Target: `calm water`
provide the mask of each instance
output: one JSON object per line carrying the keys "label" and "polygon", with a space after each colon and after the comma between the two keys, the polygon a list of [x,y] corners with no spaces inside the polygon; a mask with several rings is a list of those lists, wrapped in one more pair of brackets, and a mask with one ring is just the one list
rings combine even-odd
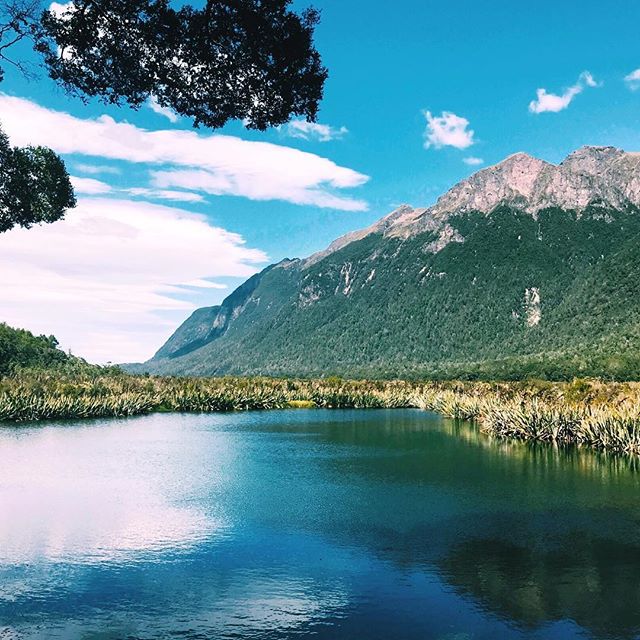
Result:
{"label": "calm water", "polygon": [[618,460],[491,441],[468,427],[419,411],[299,411],[222,415],[157,415],[126,420],[0,429],[0,639],[102,638],[163,638],[358,639],[634,638],[640,635],[640,475]]}

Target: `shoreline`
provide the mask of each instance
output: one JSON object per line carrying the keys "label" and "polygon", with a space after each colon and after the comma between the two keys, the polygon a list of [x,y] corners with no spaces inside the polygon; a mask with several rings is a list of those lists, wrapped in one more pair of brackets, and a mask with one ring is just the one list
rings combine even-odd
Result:
{"label": "shoreline", "polygon": [[0,379],[0,424],[17,426],[21,423],[63,419],[117,418],[161,412],[219,412],[297,408],[415,408],[432,411],[449,418],[475,421],[483,432],[500,438],[585,446],[594,449],[636,456],[640,454],[640,383],[618,383],[578,379],[568,383],[538,381],[518,382],[431,382],[344,380],[335,377],[321,380],[228,377],[220,378],[173,378],[137,376],[116,372],[83,374],[84,373],[26,372]]}

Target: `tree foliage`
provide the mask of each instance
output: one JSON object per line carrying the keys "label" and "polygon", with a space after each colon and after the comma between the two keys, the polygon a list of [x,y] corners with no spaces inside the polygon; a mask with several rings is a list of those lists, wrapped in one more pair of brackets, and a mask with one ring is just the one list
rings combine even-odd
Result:
{"label": "tree foliage", "polygon": [[[56,3],[43,12],[40,0],[0,0],[0,65],[12,64],[25,75],[32,71],[26,62],[10,57],[10,49],[22,41],[31,41],[53,80],[84,101],[94,96],[112,105],[126,103],[136,109],[153,96],[159,105],[193,119],[195,125],[219,128],[231,119],[242,119],[247,127],[261,130],[284,123],[295,115],[315,120],[327,73],[313,44],[313,34],[320,15],[312,8],[299,15],[289,9],[292,0],[207,0],[202,9],[187,5],[176,8],[167,0],[77,0],[64,4]],[[14,227],[58,220],[76,203],[63,161],[51,150],[42,147],[10,148],[6,136],[0,132],[0,233]],[[5,76],[0,66],[0,82]]]}
{"label": "tree foliage", "polygon": [[[0,0],[0,64],[14,64],[22,73],[29,74],[28,64],[9,56],[9,49],[24,40],[32,41],[52,79],[73,95],[85,100],[95,96],[112,105],[126,103],[137,109],[152,96],[159,104],[193,120],[195,124],[218,128],[231,119],[242,119],[248,128],[263,129],[287,122],[294,114],[315,120],[327,73],[313,44],[313,33],[320,14],[311,8],[299,15],[289,9],[292,0],[208,0],[202,9],[187,5],[175,9],[168,0],[77,0],[63,5],[58,3],[43,12],[39,0]],[[63,217],[65,209],[76,205],[64,163],[52,150],[41,147],[11,148],[5,135],[0,132],[0,233],[18,225],[26,227],[39,222],[52,222]],[[5,76],[0,66],[0,82]]]}
{"label": "tree foliage", "polygon": [[317,10],[309,9],[299,15],[289,10],[290,0],[208,0],[201,10],[188,5],[176,9],[166,0],[77,0],[61,10],[43,12],[35,31],[36,50],[42,54],[50,76],[69,92],[82,98],[97,96],[112,104],[126,103],[137,108],[153,95],[161,106],[170,108],[181,115],[193,118],[194,123],[218,129],[231,119],[243,119],[249,128],[261,129],[286,123],[294,114],[315,120],[327,73],[313,44],[313,33],[319,17]]}
{"label": "tree foliage", "polygon": [[27,367],[48,368],[68,361],[70,357],[58,348],[58,342],[54,336],[36,336],[27,330],[11,328],[4,323],[0,323],[0,375],[6,375],[18,369]]}
{"label": "tree foliage", "polygon": [[[38,33],[38,27],[36,18],[40,11],[40,3],[36,0],[1,0],[0,5],[0,63],[4,65],[8,64],[17,68],[24,76],[32,76],[30,65],[25,61],[11,57],[10,50],[23,40],[28,39],[35,41]],[[0,81],[4,80],[4,70],[0,65]]]}
{"label": "tree foliage", "polygon": [[0,129],[0,232],[4,232],[16,226],[28,228],[35,223],[50,223],[62,218],[66,210],[75,206],[76,202],[71,183],[63,161],[50,149],[43,147],[11,147],[6,135]]}

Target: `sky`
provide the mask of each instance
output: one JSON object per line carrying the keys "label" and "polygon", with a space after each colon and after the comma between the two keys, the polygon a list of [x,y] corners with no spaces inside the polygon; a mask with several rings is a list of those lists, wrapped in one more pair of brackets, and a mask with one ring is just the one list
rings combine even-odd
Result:
{"label": "sky", "polygon": [[581,145],[612,145],[640,152],[640,4],[635,0],[617,0],[615,5],[589,0],[540,0],[536,3],[406,0],[390,4],[381,0],[315,1],[322,14],[315,42],[330,72],[317,124],[298,121],[264,132],[248,131],[237,121],[220,130],[194,129],[191,122],[150,103],[138,110],[73,99],[41,73],[36,80],[27,80],[8,67],[0,89],[0,123],[14,145],[43,144],[63,156],[78,195],[78,206],[57,223],[0,234],[0,321],[57,337],[64,348],[95,363],[145,361],[196,307],[217,304],[253,272],[284,258],[303,257],[323,248],[339,235],[369,225],[401,204],[426,206],[459,180],[520,150],[555,163]]}

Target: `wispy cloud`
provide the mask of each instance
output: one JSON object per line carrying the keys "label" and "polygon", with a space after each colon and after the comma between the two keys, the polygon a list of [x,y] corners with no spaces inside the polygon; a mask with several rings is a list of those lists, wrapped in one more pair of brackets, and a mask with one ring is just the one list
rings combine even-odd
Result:
{"label": "wispy cloud", "polygon": [[262,251],[246,247],[242,236],[211,225],[205,217],[175,208],[137,201],[99,198],[80,199],[77,208],[68,212],[64,220],[30,229],[15,229],[0,235],[0,278],[2,282],[2,320],[41,333],[57,335],[63,346],[95,362],[141,360],[149,357],[194,305],[184,300],[184,287],[219,288],[223,285],[214,279],[226,276],[248,277],[268,258]]}
{"label": "wispy cloud", "polygon": [[640,67],[627,75],[624,79],[628,87],[633,91],[637,90],[640,86]]}
{"label": "wispy cloud", "polygon": [[[245,196],[253,200],[265,200],[264,194],[265,184],[258,181],[252,182],[248,180],[239,185],[234,182],[234,178],[229,176],[204,170],[176,170],[151,171],[151,183],[159,189],[179,188],[213,195],[236,194],[240,192]],[[290,184],[280,184],[273,182],[267,187],[276,191],[287,189],[287,201],[301,205],[310,205],[347,211],[360,211],[368,209],[366,202],[336,195],[324,189],[306,186],[300,187]],[[278,177],[274,176],[273,180],[287,181],[289,176],[283,175]]]}
{"label": "wispy cloud", "polygon": [[325,124],[315,123],[300,119],[296,119],[281,127],[281,131],[290,137],[308,140],[313,140],[321,142],[326,142],[337,139],[341,139],[348,133],[348,129],[344,126],[338,128]]}
{"label": "wispy cloud", "polygon": [[136,187],[123,190],[127,194],[134,196],[156,199],[180,202],[204,202],[205,198],[201,195],[193,192],[148,188],[140,188]]}
{"label": "wispy cloud", "polygon": [[169,108],[161,106],[157,100],[156,96],[151,96],[147,102],[148,107],[155,113],[164,117],[168,119],[172,123],[178,122],[179,118],[177,114]]}
{"label": "wispy cloud", "polygon": [[[0,121],[13,143],[18,145],[37,144],[48,146],[62,154],[78,154],[128,162],[167,167],[167,172],[155,186],[162,188],[181,186],[178,181],[184,181],[185,172],[198,174],[203,190],[207,193],[245,197],[255,200],[281,200],[294,203],[346,210],[367,210],[366,201],[340,194],[340,190],[361,186],[369,180],[368,176],[317,155],[277,144],[242,140],[238,137],[216,134],[210,135],[184,130],[164,130],[150,131],[125,122],[118,122],[106,115],[95,119],[81,119],[69,114],[44,108],[28,100],[0,94]],[[171,171],[175,172],[175,181],[171,177]]]}
{"label": "wispy cloud", "polygon": [[565,90],[562,94],[558,95],[548,92],[543,88],[539,88],[536,92],[537,98],[529,103],[529,112],[538,114],[545,112],[558,112],[567,108],[576,96],[583,92],[586,87],[597,87],[599,85],[588,71],[584,71],[579,77],[576,83]]}
{"label": "wispy cloud", "polygon": [[119,175],[122,172],[119,168],[107,165],[97,165],[81,163],[73,163],[73,165],[76,170],[90,175],[107,174]]}
{"label": "wispy cloud", "polygon": [[433,116],[430,111],[425,111],[424,115],[427,121],[427,125],[425,133],[425,148],[433,147],[439,149],[445,146],[450,146],[460,149],[464,149],[474,144],[474,131],[468,128],[470,123],[466,118],[457,115],[451,112],[444,111],[440,116]]}
{"label": "wispy cloud", "polygon": [[484,164],[484,160],[483,159],[478,157],[471,156],[469,157],[463,158],[463,162],[468,165],[471,166],[476,166]]}
{"label": "wispy cloud", "polygon": [[90,195],[105,194],[112,191],[112,187],[108,184],[102,181],[96,179],[73,176],[69,176],[75,192],[78,194],[86,194]]}
{"label": "wispy cloud", "polygon": [[74,176],[70,176],[72,185],[76,194],[89,195],[103,195],[107,194],[126,195],[157,200],[164,200],[186,202],[203,202],[204,198],[201,194],[185,191],[181,191],[140,187],[124,188],[113,187],[107,183],[96,179]]}

